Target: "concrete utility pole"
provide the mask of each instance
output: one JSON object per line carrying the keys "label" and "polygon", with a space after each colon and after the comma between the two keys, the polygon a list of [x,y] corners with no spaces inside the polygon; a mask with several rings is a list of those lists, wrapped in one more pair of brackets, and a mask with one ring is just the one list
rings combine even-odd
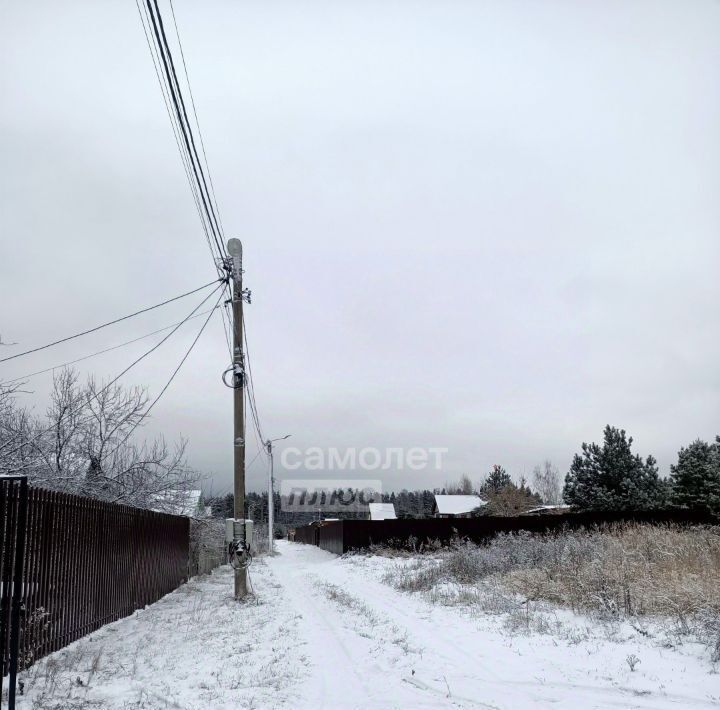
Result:
{"label": "concrete utility pole", "polygon": [[[244,396],[245,380],[243,346],[243,305],[242,270],[242,245],[239,239],[230,239],[226,247],[232,258],[232,270],[233,292],[232,301],[233,323],[233,385],[234,407],[234,516],[236,520],[244,520],[245,486],[245,425]],[[247,594],[247,569],[243,565],[235,568],[234,591],[236,599],[243,599]],[[251,543],[243,539],[243,543]],[[245,528],[243,523],[243,538]]]}
{"label": "concrete utility pole", "polygon": [[274,525],[274,480],[273,476],[274,470],[274,463],[272,445],[275,441],[285,440],[292,435],[288,434],[286,436],[274,439],[268,439],[265,444],[269,459],[268,494],[268,537],[269,543],[268,554],[273,554],[274,550],[274,537],[273,533]]}

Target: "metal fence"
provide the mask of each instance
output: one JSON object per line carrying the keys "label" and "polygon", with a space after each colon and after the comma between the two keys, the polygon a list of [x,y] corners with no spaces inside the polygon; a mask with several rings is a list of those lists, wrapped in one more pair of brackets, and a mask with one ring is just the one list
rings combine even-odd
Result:
{"label": "metal fence", "polygon": [[690,525],[720,523],[717,518],[701,512],[675,509],[651,511],[607,511],[510,517],[500,516],[482,516],[474,518],[440,518],[380,520],[345,520],[325,522],[321,525],[306,526],[295,529],[295,541],[316,545],[323,549],[336,554],[343,554],[349,550],[367,548],[375,544],[397,547],[416,547],[437,542],[444,544],[456,539],[470,540],[478,543],[486,541],[499,533],[525,531],[540,533],[551,533],[566,529],[589,528],[615,523],[630,522],[657,524],[672,523]]}
{"label": "metal fence", "polygon": [[319,527],[316,523],[312,523],[306,526],[296,527],[294,534],[294,541],[308,544],[319,545]]}
{"label": "metal fence", "polygon": [[[4,482],[0,488],[0,524],[4,537],[0,546],[1,601],[0,621],[9,616],[9,602],[14,588],[21,599],[18,666],[21,670],[40,658],[99,628],[157,600],[187,580],[189,552],[189,519],[67,494],[32,488],[28,490],[26,523],[22,526],[19,487]],[[10,560],[18,534],[23,526],[26,532],[23,548],[24,569],[19,589],[12,575]],[[8,626],[0,623],[0,677],[8,671],[10,663]]]}
{"label": "metal fence", "polygon": [[8,696],[10,709],[14,710],[19,654],[21,601],[28,494],[27,477],[4,476],[0,481],[0,705],[2,701],[3,676],[8,672],[10,681]]}

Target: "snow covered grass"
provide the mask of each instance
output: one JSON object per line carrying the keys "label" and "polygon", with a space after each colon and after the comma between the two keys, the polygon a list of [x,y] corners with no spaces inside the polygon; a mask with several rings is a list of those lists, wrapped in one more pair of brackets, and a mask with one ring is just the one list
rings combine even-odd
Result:
{"label": "snow covered grass", "polygon": [[262,708],[297,701],[297,685],[307,672],[302,639],[297,630],[298,619],[264,560],[256,560],[250,571],[257,595],[240,604],[233,599],[232,569],[223,566],[211,575],[194,579],[163,599],[125,619],[109,625],[38,662],[20,676],[23,694],[18,700],[18,710],[87,710],[96,708],[118,710],[179,708],[197,710],[208,708]]}
{"label": "snow covered grass", "polygon": [[[278,541],[276,555],[257,558],[251,567],[254,595],[240,604],[232,599],[232,572],[227,566],[194,580],[145,609],[104,628],[47,657],[20,675],[25,687],[17,710],[233,710],[247,708],[282,710],[365,710],[488,708],[512,710],[599,708],[631,708],[635,710],[712,709],[720,704],[720,685],[700,645],[688,643],[669,648],[646,635],[653,627],[633,616],[634,627],[618,617],[602,622],[541,600],[524,606],[522,597],[501,591],[511,610],[505,613],[485,613],[480,602],[492,607],[492,598],[480,593],[488,577],[469,582],[439,581],[421,594],[398,591],[381,580],[399,567],[442,566],[452,550],[421,557],[335,556],[313,546]],[[433,593],[452,603],[436,604]]]}
{"label": "snow covered grass", "polygon": [[685,639],[700,641],[709,648],[711,663],[720,663],[720,527],[678,527],[623,524],[602,530],[572,531],[554,535],[501,534],[486,545],[458,544],[445,550],[397,562],[385,575],[385,580],[398,590],[424,593],[429,600],[446,604],[470,604],[485,612],[508,614],[507,626],[553,632],[559,631],[542,612],[557,607],[565,607],[611,625],[624,620],[648,635],[647,623],[664,629],[666,643],[677,643]]}

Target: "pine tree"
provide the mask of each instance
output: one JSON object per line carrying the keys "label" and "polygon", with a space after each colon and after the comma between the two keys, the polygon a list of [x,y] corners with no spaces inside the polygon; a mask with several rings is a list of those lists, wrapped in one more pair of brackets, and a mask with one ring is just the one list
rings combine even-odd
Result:
{"label": "pine tree", "polygon": [[575,454],[570,470],[566,477],[563,495],[565,502],[583,510],[637,510],[657,508],[663,504],[665,487],[658,477],[658,469],[655,460],[650,454],[645,461],[638,455],[631,453],[632,437],[626,438],[626,432],[607,425],[604,431],[604,442],[602,447],[595,443],[582,445],[582,454]]}
{"label": "pine tree", "polygon": [[512,483],[511,477],[501,465],[494,464],[490,473],[481,488],[482,493],[498,492],[508,485]]}
{"label": "pine tree", "polygon": [[720,515],[720,436],[716,436],[716,443],[710,444],[699,439],[679,451],[677,464],[671,466],[671,497],[674,504],[694,509],[706,510]]}

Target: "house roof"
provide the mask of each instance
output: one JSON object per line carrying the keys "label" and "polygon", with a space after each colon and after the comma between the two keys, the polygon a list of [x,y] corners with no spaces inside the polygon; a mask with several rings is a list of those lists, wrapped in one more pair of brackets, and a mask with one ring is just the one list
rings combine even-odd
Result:
{"label": "house roof", "polygon": [[487,502],[476,495],[468,495],[455,494],[451,495],[435,495],[435,499],[437,510],[439,514],[459,514],[468,513],[480,507],[487,505]]}
{"label": "house roof", "polygon": [[379,520],[396,519],[396,515],[394,505],[391,503],[369,503],[370,515],[370,520]]}
{"label": "house roof", "polygon": [[539,513],[549,511],[568,511],[571,509],[571,505],[543,505],[525,511],[521,514],[528,514]]}

